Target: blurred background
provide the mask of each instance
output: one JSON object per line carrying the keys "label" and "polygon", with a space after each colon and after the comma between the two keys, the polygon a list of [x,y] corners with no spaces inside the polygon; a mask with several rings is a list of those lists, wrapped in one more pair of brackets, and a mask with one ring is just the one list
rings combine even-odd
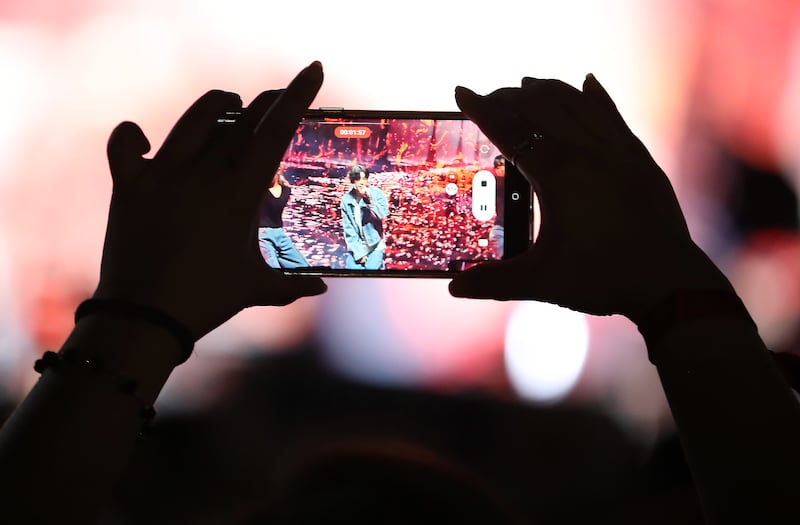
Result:
{"label": "blurred background", "polygon": [[[212,87],[238,92],[246,103],[263,89],[281,87],[313,59],[324,63],[326,81],[314,105],[367,109],[456,110],[452,89],[461,84],[481,93],[518,83],[523,76],[559,78],[578,87],[591,71],[610,92],[628,122],[670,176],[687,216],[693,236],[733,280],[769,345],[776,351],[796,351],[800,294],[797,186],[800,180],[800,5],[796,0],[580,0],[476,3],[410,0],[399,3],[307,1],[280,4],[242,0],[211,1],[169,0],[3,0],[0,4],[0,393],[8,407],[16,403],[36,380],[31,364],[44,350],[57,348],[71,328],[73,310],[96,284],[111,184],[105,159],[105,143],[112,128],[123,119],[138,122],[156,150],[172,124],[194,99]],[[647,450],[671,431],[671,419],[657,378],[636,328],[622,317],[595,318],[544,304],[458,300],[447,295],[447,280],[330,279],[328,294],[281,308],[252,308],[198,342],[194,356],[177,370],[158,403],[162,415],[179,418],[211,411],[231,395],[241,395],[253,362],[309,354],[338,376],[374,387],[501,400],[538,410],[585,410],[613,421],[630,442]],[[346,312],[353,303],[368,305],[368,322]],[[314,390],[313,381],[296,388]]]}

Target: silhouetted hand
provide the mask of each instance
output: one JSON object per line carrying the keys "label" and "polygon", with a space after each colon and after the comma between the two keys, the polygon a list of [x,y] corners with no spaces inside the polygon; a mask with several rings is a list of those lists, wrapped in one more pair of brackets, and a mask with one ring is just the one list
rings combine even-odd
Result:
{"label": "silhouetted hand", "polygon": [[[244,110],[238,94],[210,90],[184,113],[152,160],[142,157],[151,147],[138,125],[125,121],[114,130],[108,144],[108,156],[114,184],[99,283],[94,297],[127,301],[158,308],[185,325],[198,339],[243,309],[253,305],[285,305],[301,297],[323,293],[327,286],[318,278],[285,277],[281,272],[268,268],[259,251],[257,239],[258,208],[269,182],[265,174],[275,173],[300,118],[319,91],[323,78],[322,67],[316,62],[300,72],[285,90],[264,91]],[[227,111],[243,112],[236,124],[221,125],[216,121]]]}
{"label": "silhouetted hand", "polygon": [[538,193],[541,209],[541,228],[536,242],[526,253],[506,261],[484,264],[455,277],[450,285],[451,294],[462,297],[540,300],[598,315],[623,314],[634,319],[671,294],[681,291],[730,290],[729,282],[694,243],[669,180],[624,121],[609,95],[591,74],[585,80],[582,91],[556,80],[523,79],[522,88],[504,88],[482,97],[465,88],[456,88],[456,101],[464,113],[480,127],[508,159],[514,160]]}

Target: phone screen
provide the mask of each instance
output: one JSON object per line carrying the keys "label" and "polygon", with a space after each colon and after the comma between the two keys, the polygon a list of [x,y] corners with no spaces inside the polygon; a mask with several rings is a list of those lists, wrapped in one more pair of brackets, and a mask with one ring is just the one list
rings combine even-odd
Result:
{"label": "phone screen", "polygon": [[303,117],[264,198],[259,222],[259,245],[267,265],[292,273],[323,275],[377,275],[386,276],[441,275],[466,269],[479,262],[502,259],[506,251],[506,205],[524,206],[529,199],[522,190],[509,197],[505,159],[475,124],[458,113],[380,112],[328,112],[320,110]]}

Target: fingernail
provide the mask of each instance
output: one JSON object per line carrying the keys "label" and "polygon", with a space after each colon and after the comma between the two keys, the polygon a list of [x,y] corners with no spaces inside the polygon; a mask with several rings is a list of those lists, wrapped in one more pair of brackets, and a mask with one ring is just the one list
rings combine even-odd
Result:
{"label": "fingernail", "polygon": [[221,98],[237,100],[241,106],[241,98],[238,93],[221,90],[214,89],[207,92],[204,96],[207,97],[217,97]]}
{"label": "fingernail", "polygon": [[522,87],[528,87],[533,85],[539,82],[541,80],[540,79],[532,77],[523,77],[522,81],[521,83]]}
{"label": "fingernail", "polygon": [[299,72],[290,84],[290,87],[294,85],[300,86],[304,86],[304,89],[318,89],[318,85],[322,82],[323,75],[322,64],[318,61],[314,61]]}
{"label": "fingernail", "polygon": [[322,67],[322,63],[318,60],[316,60],[312,62],[301,72],[304,74],[308,74],[313,72],[317,72],[321,73],[323,68]]}
{"label": "fingernail", "polygon": [[463,86],[456,86],[455,91],[456,95],[465,95],[474,97],[478,96],[475,92],[470,89]]}
{"label": "fingernail", "polygon": [[454,297],[461,297],[464,295],[464,291],[462,289],[461,283],[457,281],[457,278],[455,278],[448,284],[448,290],[450,294]]}
{"label": "fingernail", "polygon": [[328,288],[324,281],[318,279],[311,282],[308,285],[307,291],[309,295],[320,295],[326,292]]}
{"label": "fingernail", "polygon": [[457,86],[455,89],[455,94],[456,100],[469,103],[481,103],[484,97],[476,93],[470,89],[462,86]]}
{"label": "fingernail", "polygon": [[321,61],[315,60],[298,73],[297,77],[303,77],[322,74],[322,66]]}
{"label": "fingernail", "polygon": [[483,105],[484,97],[480,96],[470,89],[462,86],[457,86],[455,89],[455,100],[460,110],[469,113],[472,109],[477,110]]}

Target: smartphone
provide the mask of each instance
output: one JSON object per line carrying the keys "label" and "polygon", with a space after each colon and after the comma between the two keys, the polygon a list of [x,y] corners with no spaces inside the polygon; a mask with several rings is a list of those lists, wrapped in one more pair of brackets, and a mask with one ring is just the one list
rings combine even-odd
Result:
{"label": "smartphone", "polygon": [[527,249],[531,242],[533,192],[526,180],[474,123],[458,112],[347,110],[336,108],[311,109],[301,120],[275,174],[264,174],[271,182],[261,204],[258,240],[264,262],[289,274],[358,277],[447,277],[480,263],[511,257]]}

